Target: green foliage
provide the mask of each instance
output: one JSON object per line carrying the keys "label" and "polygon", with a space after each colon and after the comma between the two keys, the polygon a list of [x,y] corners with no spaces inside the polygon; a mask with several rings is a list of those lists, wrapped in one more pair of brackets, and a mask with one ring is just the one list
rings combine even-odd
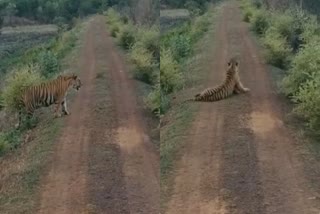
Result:
{"label": "green foliage", "polygon": [[155,59],[159,59],[160,53],[160,48],[159,39],[160,32],[158,27],[154,26],[150,27],[152,28],[140,27],[138,28],[137,37],[136,35],[137,42],[151,53]]}
{"label": "green foliage", "polygon": [[191,53],[191,40],[189,36],[187,35],[177,35],[173,37],[172,37],[170,42],[171,44],[171,49],[173,56],[176,61],[181,61]]}
{"label": "green foliage", "polygon": [[42,81],[43,79],[41,76],[39,66],[35,65],[30,65],[28,66],[24,66],[15,70],[11,71],[7,76],[5,80],[5,87],[2,94],[3,100],[4,105],[6,109],[15,112],[20,108],[19,98],[22,96],[22,91],[25,87],[33,85],[38,83]]}
{"label": "green foliage", "polygon": [[18,146],[21,142],[21,136],[20,131],[16,130],[11,130],[8,132],[4,133],[0,133],[0,156],[4,154],[6,152],[13,149],[17,148]]}
{"label": "green foliage", "polygon": [[154,79],[155,75],[153,71],[154,71],[155,65],[152,58],[152,54],[145,48],[139,44],[135,44],[130,51],[130,58],[134,65],[135,65],[134,74],[136,78],[141,80],[147,83],[152,83]]}
{"label": "green foliage", "polygon": [[183,84],[183,77],[178,63],[174,60],[172,52],[169,50],[163,49],[161,50],[160,59],[161,57],[160,66],[160,76],[161,90],[166,94],[168,94],[172,92],[181,88]]}
{"label": "green foliage", "polygon": [[39,58],[39,62],[42,75],[48,78],[49,77],[50,77],[59,71],[60,66],[57,58],[53,52],[51,51],[44,51],[40,53]]}
{"label": "green foliage", "polygon": [[106,12],[105,14],[107,23],[112,25],[112,24],[116,23],[121,22],[121,17],[119,13],[115,10],[113,8],[109,8]]}
{"label": "green foliage", "polygon": [[4,103],[3,96],[0,90],[0,112],[4,107]]}
{"label": "green foliage", "polygon": [[283,82],[283,86],[284,92],[288,95],[294,95],[298,93],[301,87],[303,87],[307,81],[311,80],[314,76],[313,75],[317,73],[320,69],[320,38],[314,41],[307,44],[295,55],[292,61],[292,65],[290,71],[289,69],[288,75],[284,78]]}
{"label": "green foliage", "polygon": [[160,84],[157,84],[148,96],[146,100],[147,105],[155,114],[155,115],[159,117],[161,113],[161,95]]}
{"label": "green foliage", "polygon": [[129,49],[133,46],[136,40],[135,36],[136,30],[134,26],[130,24],[126,24],[128,25],[123,25],[120,30],[118,37],[118,40],[121,47],[128,50]]}
{"label": "green foliage", "polygon": [[307,81],[301,86],[296,94],[293,98],[298,103],[294,111],[300,115],[307,119],[309,127],[315,130],[320,128],[320,75],[317,73],[312,73]]}
{"label": "green foliage", "polygon": [[199,40],[208,29],[210,25],[211,21],[211,18],[210,13],[206,13],[206,14],[197,17],[191,22],[190,37],[193,43]]}
{"label": "green foliage", "polygon": [[289,38],[292,36],[294,29],[293,27],[295,23],[295,20],[293,16],[292,16],[287,12],[285,13],[280,13],[276,15],[272,16],[271,23],[271,24],[277,32],[278,33],[285,38]]}
{"label": "green foliage", "polygon": [[290,62],[291,54],[292,50],[287,43],[286,39],[279,33],[273,28],[271,26],[266,32],[262,40],[265,47],[266,48],[265,53],[266,58],[268,62],[272,64],[281,68],[287,68]]}
{"label": "green foliage", "polygon": [[113,37],[117,37],[118,32],[119,34],[120,29],[118,25],[114,25],[112,26],[111,27],[111,36]]}
{"label": "green foliage", "polygon": [[243,11],[243,20],[246,22],[250,22],[251,17],[252,17],[255,10],[256,10],[254,6],[254,5],[251,0],[242,0],[240,3],[240,7]]}
{"label": "green foliage", "polygon": [[258,10],[252,15],[251,20],[251,26],[254,31],[255,32],[260,35],[264,34],[268,27],[269,27],[269,23],[268,19],[269,15],[267,11],[263,10]]}

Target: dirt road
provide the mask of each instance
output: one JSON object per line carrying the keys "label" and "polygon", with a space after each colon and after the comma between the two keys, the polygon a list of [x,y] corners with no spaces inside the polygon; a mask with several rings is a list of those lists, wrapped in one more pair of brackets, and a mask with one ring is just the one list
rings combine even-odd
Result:
{"label": "dirt road", "polygon": [[200,105],[200,109],[191,127],[185,142],[181,159],[177,161],[172,194],[166,213],[171,214],[222,214],[227,213],[246,214],[320,214],[319,203],[315,193],[310,187],[310,179],[306,178],[303,170],[304,166],[298,154],[297,143],[286,127],[283,121],[284,114],[281,103],[271,83],[271,78],[246,24],[242,22],[241,14],[237,4],[232,1],[225,3],[217,23],[217,28],[215,35],[215,47],[211,49],[212,64],[207,64],[208,81],[203,87],[215,85],[222,81],[227,60],[232,56],[236,55],[240,56],[240,76],[245,86],[251,89],[250,94],[236,96],[216,103],[192,103],[192,105]]}
{"label": "dirt road", "polygon": [[65,118],[65,126],[61,135],[57,140],[53,159],[47,174],[43,177],[38,213],[45,214],[104,213],[116,214],[134,213],[159,213],[159,156],[150,141],[147,127],[135,90],[134,81],[128,77],[128,73],[122,58],[106,30],[104,17],[97,17],[90,22],[85,34],[84,43],[79,61],[80,77],[84,85],[78,93],[70,107],[71,115]]}

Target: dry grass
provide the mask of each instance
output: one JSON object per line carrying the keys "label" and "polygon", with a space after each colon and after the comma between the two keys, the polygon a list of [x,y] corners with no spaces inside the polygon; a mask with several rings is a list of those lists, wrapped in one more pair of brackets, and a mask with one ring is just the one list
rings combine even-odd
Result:
{"label": "dry grass", "polygon": [[160,10],[160,17],[177,18],[185,17],[189,17],[190,14],[189,14],[188,10],[184,9],[167,9],[163,10]]}
{"label": "dry grass", "polygon": [[56,25],[48,24],[50,25],[30,25],[14,27],[5,27],[1,29],[2,34],[6,34],[21,33],[53,33],[57,32],[58,29]]}

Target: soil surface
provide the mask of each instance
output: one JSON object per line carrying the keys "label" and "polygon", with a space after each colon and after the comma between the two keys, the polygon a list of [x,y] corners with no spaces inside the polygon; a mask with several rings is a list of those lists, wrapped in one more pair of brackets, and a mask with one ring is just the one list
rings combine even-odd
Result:
{"label": "soil surface", "polygon": [[148,132],[149,128],[145,121],[143,110],[135,93],[135,81],[130,78],[124,61],[107,30],[104,17],[96,17],[90,22],[85,34],[84,43],[79,61],[80,75],[83,85],[70,105],[70,115],[65,118],[65,125],[61,134],[56,142],[53,160],[46,174],[43,179],[40,191],[41,195],[38,213],[45,214],[104,213],[121,214],[130,213],[134,214],[139,213],[144,214],[159,213],[160,186],[159,181],[159,155],[151,142]]}
{"label": "soil surface", "polygon": [[245,87],[249,87],[251,91],[247,94],[238,95],[218,102],[210,103],[190,103],[190,105],[200,105],[200,109],[189,131],[187,140],[184,144],[181,159],[177,160],[174,176],[173,192],[168,204],[166,214],[222,214],[226,213],[247,214],[320,214],[320,201],[316,194],[316,190],[311,188],[310,178],[306,178],[304,171],[305,166],[300,158],[297,140],[283,122],[284,118],[283,104],[276,92],[271,79],[270,73],[250,32],[247,24],[242,21],[241,12],[237,3],[231,1],[224,4],[221,14],[218,19],[215,34],[215,46],[211,51],[212,63],[207,65],[208,75],[208,81],[203,87],[213,86],[223,81],[227,60],[233,56],[238,56],[240,60],[240,76]]}

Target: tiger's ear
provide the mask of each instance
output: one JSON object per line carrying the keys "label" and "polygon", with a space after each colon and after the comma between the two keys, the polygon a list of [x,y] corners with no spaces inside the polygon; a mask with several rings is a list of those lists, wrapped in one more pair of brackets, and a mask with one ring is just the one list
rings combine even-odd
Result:
{"label": "tiger's ear", "polygon": [[72,77],[75,81],[77,79],[77,75],[73,74],[72,73]]}

